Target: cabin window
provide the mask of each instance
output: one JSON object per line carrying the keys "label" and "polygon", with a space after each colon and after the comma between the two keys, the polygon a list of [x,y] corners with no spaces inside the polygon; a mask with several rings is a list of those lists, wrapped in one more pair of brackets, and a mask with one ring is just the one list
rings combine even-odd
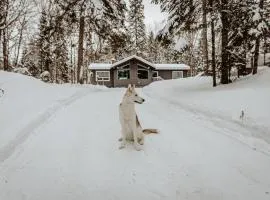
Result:
{"label": "cabin window", "polygon": [[139,79],[148,79],[148,76],[149,70],[143,67],[139,66],[138,65],[138,70],[137,75]]}
{"label": "cabin window", "polygon": [[130,79],[130,72],[129,65],[122,67],[117,70],[118,74],[118,80],[126,80]]}
{"label": "cabin window", "polygon": [[184,78],[183,77],[183,71],[172,71],[172,79]]}
{"label": "cabin window", "polygon": [[110,71],[96,71],[96,79],[97,83],[99,81],[110,81]]}
{"label": "cabin window", "polygon": [[157,78],[158,76],[158,71],[153,71],[152,76],[153,78]]}

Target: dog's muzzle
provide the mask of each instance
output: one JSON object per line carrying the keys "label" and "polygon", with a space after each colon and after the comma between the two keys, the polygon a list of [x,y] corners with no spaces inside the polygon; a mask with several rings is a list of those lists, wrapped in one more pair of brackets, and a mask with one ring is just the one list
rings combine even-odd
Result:
{"label": "dog's muzzle", "polygon": [[135,103],[141,104],[146,100],[144,99],[140,100],[142,101],[136,101],[135,99]]}

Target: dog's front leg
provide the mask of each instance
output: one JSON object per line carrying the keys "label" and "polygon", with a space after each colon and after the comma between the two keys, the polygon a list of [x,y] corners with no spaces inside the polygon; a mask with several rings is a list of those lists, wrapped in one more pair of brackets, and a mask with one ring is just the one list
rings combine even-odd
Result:
{"label": "dog's front leg", "polygon": [[119,149],[121,149],[125,148],[127,143],[126,136],[126,132],[124,131],[128,131],[123,127],[121,131],[122,135],[122,136],[121,140],[119,140],[121,143],[119,147]]}

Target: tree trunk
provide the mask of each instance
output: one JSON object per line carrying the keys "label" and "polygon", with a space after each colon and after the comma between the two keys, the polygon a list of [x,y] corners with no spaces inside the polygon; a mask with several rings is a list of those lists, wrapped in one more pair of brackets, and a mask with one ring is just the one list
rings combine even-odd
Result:
{"label": "tree trunk", "polygon": [[213,83],[213,87],[216,87],[217,83],[216,85],[216,64],[215,55],[216,57],[215,52],[215,34],[214,17],[214,9],[213,0],[210,0],[211,12],[211,33],[212,49],[212,64],[211,62],[212,68]]}
{"label": "tree trunk", "polygon": [[260,41],[259,36],[256,40],[255,46],[254,59],[253,69],[252,73],[255,74],[257,74],[258,63],[259,57],[259,53]]}
{"label": "tree trunk", "polygon": [[[252,72],[253,74],[257,74],[258,65],[259,55],[260,42],[261,36],[258,36],[256,40],[255,46],[254,59],[253,72]],[[262,9],[263,9],[264,0],[260,0],[259,4],[259,8]]]}
{"label": "tree trunk", "polygon": [[6,8],[5,6],[6,2],[5,0],[1,0],[0,3],[0,41],[2,41],[3,31],[3,30],[5,26],[5,22],[6,14],[5,12]]}
{"label": "tree trunk", "polygon": [[20,34],[19,37],[19,41],[18,45],[16,58],[15,63],[16,68],[17,66],[19,57],[21,44],[23,36],[23,31],[25,24],[25,16],[24,16],[21,26]]}
{"label": "tree trunk", "polygon": [[6,24],[7,24],[7,19],[9,4],[8,6],[8,1],[4,1],[3,6],[4,6],[3,8],[5,12],[5,13],[2,20],[3,22],[3,24],[2,24],[4,28],[3,27],[2,32],[3,44],[2,42],[3,48],[3,63],[4,69],[6,72],[9,68],[8,55],[8,40],[7,36],[8,36]]}
{"label": "tree trunk", "polygon": [[208,52],[207,35],[207,20],[206,16],[207,18],[206,4],[206,0],[202,0],[203,19],[203,24],[202,37],[203,43],[202,41],[203,46],[204,68],[205,73],[207,76],[209,68]]}
{"label": "tree trunk", "polygon": [[228,23],[229,25],[227,10],[228,4],[228,0],[221,0],[221,21],[222,25],[221,34],[221,84],[227,84],[229,83],[228,64],[228,54],[227,50],[228,38]]}
{"label": "tree trunk", "polygon": [[264,36],[264,67],[266,64],[266,59],[267,47],[266,36]]}
{"label": "tree trunk", "polygon": [[78,54],[78,58],[77,75],[77,81],[82,84],[83,84],[83,68],[82,70],[83,66],[83,47],[84,35],[85,23],[85,19],[83,11],[81,11],[81,14],[79,24],[79,37]]}
{"label": "tree trunk", "polygon": [[8,29],[4,28],[2,34],[3,32],[3,61],[4,71],[8,71],[9,67],[8,56],[8,47],[7,32],[6,34],[7,30]]}
{"label": "tree trunk", "polygon": [[252,69],[254,68],[254,56],[251,56],[250,60],[250,64]]}

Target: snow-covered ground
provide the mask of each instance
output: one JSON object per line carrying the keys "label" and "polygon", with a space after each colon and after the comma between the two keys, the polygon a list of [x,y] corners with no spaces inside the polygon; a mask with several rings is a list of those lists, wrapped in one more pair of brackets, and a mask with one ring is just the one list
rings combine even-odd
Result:
{"label": "snow-covered ground", "polygon": [[[168,199],[215,200],[219,199],[234,200],[268,200],[270,196],[270,180],[269,121],[269,109],[270,69],[265,69],[256,76],[245,78],[233,84],[212,89],[207,79],[203,78],[156,82],[138,92],[147,99],[144,104],[136,106],[142,125],[146,128],[158,128],[161,134],[147,136],[143,151],[136,151],[131,147],[119,151],[117,141],[120,136],[120,125],[118,121],[118,106],[125,89],[107,89],[102,87],[61,85],[49,85],[19,74],[0,72],[0,88],[5,89],[5,95],[0,100],[0,200],[38,200],[101,199],[134,200],[143,199],[147,200]],[[246,112],[243,122],[238,120],[242,108]]]}
{"label": "snow-covered ground", "polygon": [[[183,79],[156,82],[143,89],[144,93],[156,99],[162,100],[164,103],[171,104],[177,107],[192,113],[196,116],[201,117],[218,125],[225,128],[227,127],[234,128],[235,132],[231,136],[236,138],[252,146],[270,154],[269,143],[270,145],[270,86],[270,67],[260,67],[257,75],[252,75],[241,78],[234,83],[235,84],[224,85],[214,88],[212,86],[212,81],[210,77],[201,76]],[[242,120],[240,117],[243,110],[244,116]]]}

